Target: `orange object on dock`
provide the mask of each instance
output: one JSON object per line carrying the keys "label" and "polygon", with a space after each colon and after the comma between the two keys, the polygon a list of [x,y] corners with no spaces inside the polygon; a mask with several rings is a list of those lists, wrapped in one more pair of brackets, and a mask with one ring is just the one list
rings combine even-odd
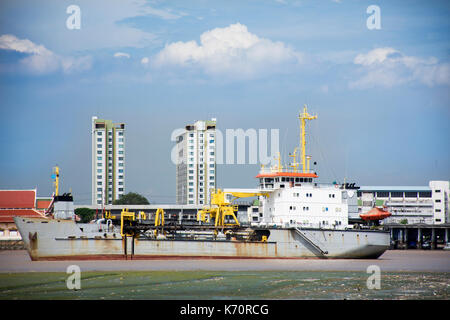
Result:
{"label": "orange object on dock", "polygon": [[392,215],[391,213],[382,209],[375,207],[368,212],[360,215],[361,218],[366,221],[373,220],[381,220],[386,218]]}

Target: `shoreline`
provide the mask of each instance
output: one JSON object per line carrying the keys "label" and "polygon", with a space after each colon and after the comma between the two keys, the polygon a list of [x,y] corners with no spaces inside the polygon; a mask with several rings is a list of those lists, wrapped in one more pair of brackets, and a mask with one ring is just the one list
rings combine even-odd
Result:
{"label": "shoreline", "polygon": [[32,261],[25,250],[0,251],[0,273],[54,272],[65,272],[68,266],[77,265],[84,271],[306,271],[361,271],[365,272],[370,265],[378,265],[382,272],[427,272],[450,273],[450,251],[410,250],[389,250],[377,259],[269,259],[261,261],[260,259],[190,259],[166,260],[162,259],[146,260],[84,260],[62,261]]}

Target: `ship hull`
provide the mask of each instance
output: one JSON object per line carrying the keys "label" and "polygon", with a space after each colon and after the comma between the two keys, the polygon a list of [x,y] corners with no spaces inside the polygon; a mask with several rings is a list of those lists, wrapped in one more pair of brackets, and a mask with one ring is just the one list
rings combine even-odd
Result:
{"label": "ship hull", "polygon": [[267,241],[251,241],[188,239],[175,240],[169,239],[134,239],[129,237],[124,241],[120,235],[109,232],[105,233],[101,225],[89,224],[78,224],[69,220],[51,220],[35,218],[22,218],[16,217],[15,221],[30,256],[32,260],[94,260],[135,259],[182,259],[187,258],[210,259],[294,259],[308,258],[376,259],[388,249],[390,238],[388,232],[365,230],[339,230],[279,228],[265,228],[270,234]]}

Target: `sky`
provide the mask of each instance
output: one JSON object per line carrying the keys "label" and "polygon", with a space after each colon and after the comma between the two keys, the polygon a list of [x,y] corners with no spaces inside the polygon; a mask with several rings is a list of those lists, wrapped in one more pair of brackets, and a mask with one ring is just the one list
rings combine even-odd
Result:
{"label": "sky", "polygon": [[[217,119],[217,128],[223,132],[227,129],[278,129],[280,151],[286,164],[290,152],[298,145],[299,128],[298,113],[307,103],[309,112],[319,117],[308,123],[308,150],[319,176],[319,182],[347,181],[362,185],[403,185],[426,186],[429,180],[450,180],[450,106],[449,92],[450,82],[449,1],[405,1],[353,0],[165,1],[124,0],[102,1],[43,1],[5,0],[0,5],[0,189],[20,189],[37,188],[38,196],[50,196],[54,189],[51,178],[52,166],[59,165],[61,174],[60,191],[72,191],[76,204],[91,204],[91,116],[126,123],[126,149],[125,192],[139,192],[153,203],[175,203],[175,165],[171,162],[172,132],[198,120]],[[259,164],[224,164],[217,166],[217,186],[227,188],[255,188]],[[377,5],[379,15],[368,8]],[[70,10],[72,5],[78,6],[80,12]]]}

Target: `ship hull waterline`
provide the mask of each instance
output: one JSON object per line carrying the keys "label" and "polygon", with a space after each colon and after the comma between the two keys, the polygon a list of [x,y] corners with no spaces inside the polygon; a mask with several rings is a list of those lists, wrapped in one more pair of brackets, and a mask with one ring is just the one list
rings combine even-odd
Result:
{"label": "ship hull waterline", "polygon": [[337,230],[315,229],[296,230],[292,228],[265,228],[271,233],[267,241],[253,241],[186,239],[181,240],[136,238],[127,237],[126,242],[117,234],[103,232],[84,232],[82,225],[69,220],[63,220],[32,218],[22,218],[16,217],[15,221],[30,257],[33,261],[44,260],[127,260],[174,259],[306,259],[310,258],[325,259],[375,259],[382,255],[389,247],[390,236],[388,232],[368,230]]}

